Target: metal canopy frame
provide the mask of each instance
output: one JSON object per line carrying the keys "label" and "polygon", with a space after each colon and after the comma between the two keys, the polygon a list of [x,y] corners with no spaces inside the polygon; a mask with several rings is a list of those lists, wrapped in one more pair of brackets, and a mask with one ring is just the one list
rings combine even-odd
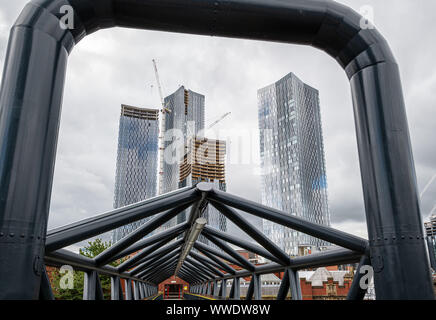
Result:
{"label": "metal canopy frame", "polygon": [[[289,276],[299,269],[327,264],[358,261],[366,255],[374,269],[376,294],[379,299],[434,299],[422,226],[413,157],[398,66],[386,41],[375,28],[361,28],[362,17],[348,7],[329,0],[117,0],[107,1],[85,0],[33,0],[24,9],[11,30],[0,95],[0,251],[2,262],[0,266],[0,299],[25,299],[50,298],[44,268],[45,264],[67,263],[91,273],[88,278],[87,297],[99,296],[94,272],[112,275],[114,284],[113,299],[121,298],[119,288],[120,279],[132,280],[133,296],[140,299],[156,291],[156,284],[175,271],[181,249],[143,254],[142,262],[131,272],[122,272],[105,264],[139,248],[143,251],[169,238],[168,232],[142,240],[139,231],[94,259],[86,259],[62,250],[66,246],[138,220],[160,214],[140,231],[149,232],[158,224],[188,205],[192,207],[188,225],[177,226],[177,231],[185,234],[184,242],[194,222],[210,202],[264,248],[263,254],[271,255],[280,262],[257,268],[227,245],[226,241],[242,241],[208,231],[203,234],[226,253],[197,243],[193,246],[229,274],[211,280],[210,268],[202,268],[193,254],[188,256],[198,267],[185,260],[180,269],[180,276],[193,285],[193,289],[205,282],[214,282],[213,292],[218,292],[217,281],[244,276],[252,276],[248,298],[260,298],[260,274],[286,270]],[[307,222],[279,211],[206,187],[185,189],[47,232],[47,226],[66,66],[69,53],[82,38],[98,30],[115,26],[310,45],[324,51],[338,61],[350,80],[354,110],[369,241],[326,227]],[[232,210],[238,209],[338,245],[345,249],[288,260],[283,253]],[[70,5],[74,10],[74,29],[60,28],[60,7]],[[245,269],[237,271],[225,264],[223,258]],[[353,290],[353,297],[361,297],[359,290]],[[289,278],[289,287],[293,286],[293,278]]]}

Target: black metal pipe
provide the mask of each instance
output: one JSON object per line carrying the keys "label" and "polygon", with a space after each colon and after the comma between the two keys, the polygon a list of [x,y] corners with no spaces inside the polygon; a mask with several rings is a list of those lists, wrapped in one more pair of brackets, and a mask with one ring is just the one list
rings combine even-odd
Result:
{"label": "black metal pipe", "polygon": [[289,290],[290,285],[289,272],[289,268],[286,268],[284,274],[283,278],[282,278],[281,282],[276,299],[277,300],[286,300],[287,295]]}
{"label": "black metal pipe", "polygon": [[[219,270],[223,270],[222,266],[201,252],[199,250],[198,253],[196,251],[192,250],[190,253],[190,254],[198,259],[201,259],[209,264],[209,265],[214,267]],[[218,259],[217,257],[216,259]]]}
{"label": "black metal pipe", "polygon": [[[362,289],[360,285],[360,282],[363,276],[363,273],[361,273],[361,268],[365,266],[370,266],[370,260],[368,256],[364,255],[361,259],[358,267],[354,275],[354,278],[351,286],[349,291],[347,295],[347,300],[363,300],[367,291],[367,289]],[[369,281],[371,280],[370,278]]]}
{"label": "black metal pipe", "polygon": [[136,265],[142,261],[148,256],[163,247],[174,238],[178,236],[176,234],[155,244],[143,250],[118,266],[118,271],[123,272]]}
{"label": "black metal pipe", "polygon": [[200,262],[206,267],[213,272],[219,275],[220,276],[224,276],[224,274],[219,270],[220,266],[208,258],[195,252],[191,251],[190,253],[190,257],[191,256],[199,262]]}
{"label": "black metal pipe", "polygon": [[286,265],[290,263],[290,259],[288,258],[289,262],[285,263],[276,257],[266,250],[259,246],[253,244],[249,242],[230,235],[231,234],[224,233],[212,228],[205,226],[203,232],[208,233],[220,239],[233,244],[240,247],[264,257],[270,260],[281,264]]}
{"label": "black metal pipe", "polygon": [[177,260],[173,258],[170,258],[166,263],[154,268],[150,270],[146,273],[142,275],[141,276],[142,279],[147,280],[151,282],[155,282],[157,278],[158,279],[164,275],[167,275],[166,278],[170,275],[172,275],[168,272],[173,268],[174,262]]}
{"label": "black metal pipe", "polygon": [[200,276],[204,277],[203,278],[203,281],[211,279],[212,279],[216,276],[213,273],[209,272],[206,270],[202,269],[191,263],[193,261],[188,261],[187,258],[184,262],[185,268],[191,270],[191,272],[194,272]]}
{"label": "black metal pipe", "polygon": [[130,246],[118,254],[113,258],[116,260],[122,258],[130,254],[138,251],[156,243],[162,240],[166,239],[175,235],[177,236],[189,228],[189,224],[186,222],[177,225],[166,230],[153,235],[141,240]]}
{"label": "black metal pipe", "polygon": [[238,261],[230,256],[224,252],[217,250],[216,249],[204,244],[197,241],[194,245],[194,248],[200,251],[208,257],[216,262],[222,266],[224,270],[225,270],[230,273],[234,274],[235,270],[224,262],[217,258],[218,257],[222,258],[224,260],[236,265],[238,265],[242,267]]}
{"label": "black metal pipe", "polygon": [[202,274],[196,273],[191,269],[187,268],[186,266],[182,266],[181,269],[182,270],[189,275],[194,278],[196,282],[202,282],[208,280],[208,278]]}
{"label": "black metal pipe", "polygon": [[282,264],[287,265],[290,263],[290,259],[288,255],[275,244],[270,240],[261,232],[245,219],[237,212],[233,209],[218,202],[212,201],[211,200],[211,204],[219,211],[248,235],[255,240],[273,255],[273,256],[277,258],[272,260],[278,259]]}
{"label": "black metal pipe", "polygon": [[178,193],[172,194],[166,197],[162,196],[155,199],[146,200],[142,205],[134,205],[112,211],[90,219],[86,219],[76,223],[49,231],[47,235],[46,248],[47,251],[53,251],[103,233],[124,225],[137,221],[172,208],[189,204],[197,200],[200,196],[196,189],[189,189]]}
{"label": "black metal pipe", "polygon": [[43,273],[41,278],[41,282],[39,298],[41,300],[54,300],[54,296],[49,278],[47,274],[47,271],[45,267],[44,266]]}
{"label": "black metal pipe", "polygon": [[[398,66],[386,41],[374,28],[362,28],[360,15],[343,5],[327,0],[268,0],[121,0],[105,1],[83,0],[35,0],[26,6],[11,31],[0,93],[0,212],[0,250],[3,260],[0,271],[0,299],[38,299],[44,246],[52,184],[64,80],[67,57],[73,46],[85,36],[100,29],[116,26],[303,44],[319,48],[336,59],[350,79],[354,107],[357,137],[372,261],[374,267],[377,299],[434,299],[429,265],[426,255],[413,158]],[[65,30],[59,26],[60,6],[70,3],[76,15],[74,30]],[[333,233],[320,232],[334,240],[359,246],[349,235],[347,241]],[[171,208],[164,203],[157,210],[165,210]],[[114,223],[111,228],[119,226]]]}
{"label": "black metal pipe", "polygon": [[436,270],[436,251],[433,242],[432,237],[430,237],[428,236],[426,240],[427,240],[427,245],[430,262],[430,265],[435,272]]}
{"label": "black metal pipe", "polygon": [[308,221],[265,206],[218,190],[214,190],[207,195],[213,200],[226,205],[236,208],[254,215],[274,222],[293,229],[332,243],[351,250],[358,251],[363,253],[367,250],[368,244],[366,240],[329,227],[313,223]]}
{"label": "black metal pipe", "polygon": [[117,268],[111,266],[107,266],[97,267],[92,259],[74,253],[64,249],[62,249],[57,251],[49,253],[45,256],[44,261],[46,265],[56,267],[60,267],[64,265],[71,265],[77,271],[83,271],[85,272],[96,271],[101,274],[112,276],[119,276],[123,278],[141,281],[140,279],[131,275],[127,273],[122,273],[118,272]]}
{"label": "black metal pipe", "polygon": [[202,253],[211,260],[215,262],[218,266],[216,267],[221,268],[231,274],[235,274],[236,270],[234,269],[230,266],[225,263],[217,257],[215,256],[211,253],[203,249],[200,249],[194,245],[194,247]]}
{"label": "black metal pipe", "polygon": [[103,300],[104,298],[100,280],[99,275],[97,271],[89,271],[84,273],[84,283],[83,296],[83,300]]}
{"label": "black metal pipe", "polygon": [[107,249],[94,258],[97,265],[103,265],[109,262],[113,261],[113,257],[120,252],[144,237],[158,228],[162,225],[178,215],[181,212],[189,207],[193,202],[189,202],[182,205],[167,211],[158,215],[145,223],[133,232],[123,238],[112,246]]}
{"label": "black metal pipe", "polygon": [[133,273],[137,272],[137,270],[142,270],[147,267],[149,266],[159,259],[164,255],[174,250],[175,249],[181,250],[180,246],[183,242],[183,239],[179,239],[157,250],[148,256],[139,261],[136,262],[132,265],[129,267],[137,267],[130,272]]}
{"label": "black metal pipe", "polygon": [[217,275],[219,276],[223,276],[224,274],[216,270],[211,271],[211,270],[204,265],[205,264],[200,261],[196,261],[188,256],[185,260],[202,271],[202,272],[206,274],[212,278],[216,277]]}
{"label": "black metal pipe", "polygon": [[172,247],[168,247],[161,251],[156,256],[142,264],[136,267],[136,268],[129,272],[131,275],[135,275],[140,274],[139,272],[143,271],[147,268],[151,269],[152,268],[158,265],[163,262],[165,262],[166,259],[170,258],[174,255],[179,254],[182,249],[180,247],[175,249],[174,249]]}
{"label": "black metal pipe", "polygon": [[255,266],[250,262],[235,251],[228,245],[220,240],[209,234],[205,233],[203,235],[209,240],[212,242],[233,258],[238,262],[237,264],[244,268],[248,270],[253,271],[255,270]]}
{"label": "black metal pipe", "polygon": [[[336,249],[301,257],[293,258],[291,265],[287,267],[295,271],[310,268],[324,267],[326,266],[347,264],[359,262],[361,258],[362,254],[346,249]],[[265,265],[257,266],[255,272],[257,274],[268,274],[282,272],[287,268],[277,263],[271,263]],[[219,280],[223,278],[229,279],[235,277],[249,277],[254,273],[246,270],[240,270],[234,274],[227,274],[221,278],[215,278],[215,280]]]}

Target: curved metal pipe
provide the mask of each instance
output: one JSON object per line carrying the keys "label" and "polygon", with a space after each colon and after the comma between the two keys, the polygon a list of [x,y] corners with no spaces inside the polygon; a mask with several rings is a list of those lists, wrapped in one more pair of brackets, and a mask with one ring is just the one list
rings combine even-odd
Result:
{"label": "curved metal pipe", "polygon": [[[426,257],[413,159],[398,67],[384,38],[374,29],[362,29],[360,25],[361,17],[350,8],[328,0],[133,0],[35,0],[26,6],[11,31],[0,96],[0,236],[0,249],[4,263],[0,272],[0,299],[24,298],[33,299],[38,297],[44,252],[44,241],[48,216],[67,57],[73,46],[85,36],[98,30],[115,26],[272,41],[310,45],[323,50],[336,59],[345,70],[351,83],[372,262],[375,268],[376,297],[383,299],[432,299],[433,295],[429,266]],[[71,5],[75,12],[75,29],[65,31],[59,26],[60,8],[64,5]]]}

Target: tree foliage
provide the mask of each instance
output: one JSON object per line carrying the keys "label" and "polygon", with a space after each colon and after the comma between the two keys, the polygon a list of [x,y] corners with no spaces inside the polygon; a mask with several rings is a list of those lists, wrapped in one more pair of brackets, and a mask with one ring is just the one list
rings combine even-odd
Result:
{"label": "tree foliage", "polygon": [[[62,289],[61,287],[62,277],[66,274],[61,274],[60,269],[56,268],[49,268],[47,272],[49,276],[55,298],[61,300],[83,300],[84,276],[84,272],[80,271],[73,271],[74,278],[73,283],[73,289]],[[93,258],[111,246],[111,242],[103,242],[103,239],[98,238],[93,241],[89,241],[87,245],[79,250],[79,254],[89,258]],[[109,299],[111,290],[111,280],[109,276],[104,275],[100,275],[100,280],[104,296],[105,299]],[[121,259],[111,263],[112,266],[116,266],[122,263],[125,259]]]}

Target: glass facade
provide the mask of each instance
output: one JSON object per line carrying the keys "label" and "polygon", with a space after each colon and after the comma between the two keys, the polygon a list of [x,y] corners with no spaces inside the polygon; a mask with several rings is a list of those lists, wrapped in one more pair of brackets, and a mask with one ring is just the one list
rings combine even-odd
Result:
{"label": "glass facade", "polygon": [[[159,110],[139,108],[123,105],[120,118],[116,171],[114,203],[114,208],[119,208],[148,199],[157,195],[158,145],[159,123]],[[112,243],[116,242],[136,229],[148,219],[144,219],[128,225],[115,229],[112,236]]]}
{"label": "glass facade", "polygon": [[[260,145],[262,176],[262,201],[264,205],[274,208],[315,223],[330,226],[330,218],[328,205],[326,172],[320,111],[319,94],[317,90],[305,84],[291,72],[277,82],[258,91],[258,114],[260,134]],[[297,256],[303,247],[321,247],[329,245],[323,241],[292,230],[263,219],[263,230],[266,235],[290,255]]]}
{"label": "glass facade", "polygon": [[[198,135],[204,129],[205,117],[205,96],[186,89],[182,86],[174,93],[164,99],[165,107],[170,110],[165,117],[165,130],[167,134],[172,139],[165,139],[164,147],[166,155],[164,157],[162,185],[160,189],[161,193],[164,194],[178,189],[180,177],[180,163],[183,158],[187,144],[188,138]],[[165,229],[174,226],[177,222],[176,217],[162,227]],[[172,145],[179,145],[181,149],[172,148]],[[182,140],[177,143],[177,138]],[[170,157],[168,151],[172,153]],[[172,157],[172,161],[167,160]],[[171,131],[175,134],[170,134]]]}

